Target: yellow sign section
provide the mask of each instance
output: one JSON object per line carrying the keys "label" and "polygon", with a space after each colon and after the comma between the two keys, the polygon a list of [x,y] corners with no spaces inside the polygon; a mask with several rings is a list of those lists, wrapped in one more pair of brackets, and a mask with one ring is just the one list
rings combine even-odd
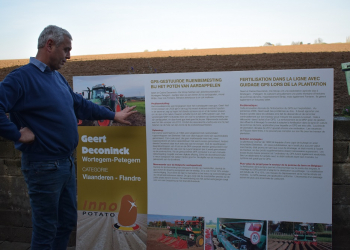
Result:
{"label": "yellow sign section", "polygon": [[126,196],[132,198],[133,206],[137,206],[137,213],[142,214],[147,214],[147,172],[146,149],[146,130],[144,126],[132,126],[128,127],[120,126],[102,127],[84,126],[78,127],[79,135],[79,143],[77,150],[78,210],[87,211],[116,212],[121,211],[122,202],[122,198]]}

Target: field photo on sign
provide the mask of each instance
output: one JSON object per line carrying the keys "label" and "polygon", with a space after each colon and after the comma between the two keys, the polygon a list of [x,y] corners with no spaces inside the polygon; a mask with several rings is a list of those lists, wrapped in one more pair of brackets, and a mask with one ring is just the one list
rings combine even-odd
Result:
{"label": "field photo on sign", "polygon": [[[146,126],[145,111],[145,99],[144,88],[142,83],[134,81],[135,77],[128,75],[117,76],[82,76],[73,77],[73,89],[75,93],[82,95],[84,99],[88,100],[96,104],[104,107],[114,112],[119,112],[127,107],[136,106],[137,113],[128,118],[132,125],[133,126]],[[83,120],[77,119],[78,126],[128,126],[109,120],[99,120],[95,121],[91,120]]]}

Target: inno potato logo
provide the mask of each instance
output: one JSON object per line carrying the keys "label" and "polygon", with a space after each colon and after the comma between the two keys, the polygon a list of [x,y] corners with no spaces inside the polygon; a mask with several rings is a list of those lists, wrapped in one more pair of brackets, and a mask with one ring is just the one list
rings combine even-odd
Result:
{"label": "inno potato logo", "polygon": [[136,203],[130,195],[126,195],[122,197],[119,214],[118,215],[118,223],[117,223],[113,225],[114,229],[125,231],[135,231],[140,229],[139,225],[135,224],[137,217],[137,208]]}

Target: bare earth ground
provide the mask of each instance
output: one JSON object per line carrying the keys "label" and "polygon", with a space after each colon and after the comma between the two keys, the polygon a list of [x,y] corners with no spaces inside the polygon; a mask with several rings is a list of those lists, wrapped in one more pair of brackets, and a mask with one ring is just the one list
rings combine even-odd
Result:
{"label": "bare earth ground", "polygon": [[332,243],[322,242],[317,242],[317,246],[312,246],[308,243],[304,244],[296,244],[291,240],[285,240],[269,239],[268,242],[268,250],[288,250],[297,249],[304,250],[302,249],[322,250],[331,250],[332,248]]}
{"label": "bare earth ground", "polygon": [[[160,229],[148,228],[147,231],[147,247],[148,249],[157,250],[174,250],[175,248],[165,244],[166,243],[158,242],[157,239],[159,239],[162,235],[163,234],[167,234],[169,230],[165,229]],[[199,250],[199,249],[203,250],[204,249],[204,245],[203,247],[198,247],[195,245],[188,247],[189,250]]]}
{"label": "bare earth ground", "polygon": [[[139,113],[136,113],[132,115],[128,120],[131,122],[132,126],[145,126],[146,124],[145,116],[144,115]],[[126,125],[118,123],[113,123],[112,126],[129,126],[127,125]]]}
{"label": "bare earth ground", "polygon": [[[301,69],[324,68],[334,68],[334,111],[340,113],[345,106],[350,106],[350,99],[347,88],[345,74],[341,69],[341,63],[350,62],[350,43],[332,44],[296,45],[284,46],[270,46],[238,48],[204,49],[131,53],[99,55],[73,56],[60,71],[72,86],[74,76],[99,75],[138,74],[161,73],[198,72],[217,71],[238,71],[261,70]],[[19,66],[28,63],[28,59],[21,59],[17,60],[0,60],[0,80],[3,80],[6,75]]]}
{"label": "bare earth ground", "polygon": [[[302,45],[273,46],[249,47],[225,48],[204,49],[182,50],[163,51],[145,52],[126,53],[114,54],[88,55],[72,56],[71,61],[79,61],[102,60],[122,59],[139,58],[168,57],[180,57],[195,56],[218,55],[235,55],[252,54],[275,53],[296,53],[305,52],[309,53],[322,52],[350,52],[350,43],[336,43],[334,44],[324,44]],[[0,60],[0,68],[11,67],[28,63],[28,59],[16,59],[12,60]],[[74,50],[72,50],[72,54],[74,54]]]}

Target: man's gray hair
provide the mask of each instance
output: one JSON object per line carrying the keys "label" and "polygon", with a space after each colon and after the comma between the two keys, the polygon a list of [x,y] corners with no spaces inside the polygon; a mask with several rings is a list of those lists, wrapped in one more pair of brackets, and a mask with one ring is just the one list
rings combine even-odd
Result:
{"label": "man's gray hair", "polygon": [[72,37],[68,31],[64,29],[54,25],[49,25],[42,31],[38,39],[38,49],[43,48],[48,40],[51,39],[53,40],[57,48],[63,41],[64,39],[64,36],[67,36],[71,41],[72,39]]}

